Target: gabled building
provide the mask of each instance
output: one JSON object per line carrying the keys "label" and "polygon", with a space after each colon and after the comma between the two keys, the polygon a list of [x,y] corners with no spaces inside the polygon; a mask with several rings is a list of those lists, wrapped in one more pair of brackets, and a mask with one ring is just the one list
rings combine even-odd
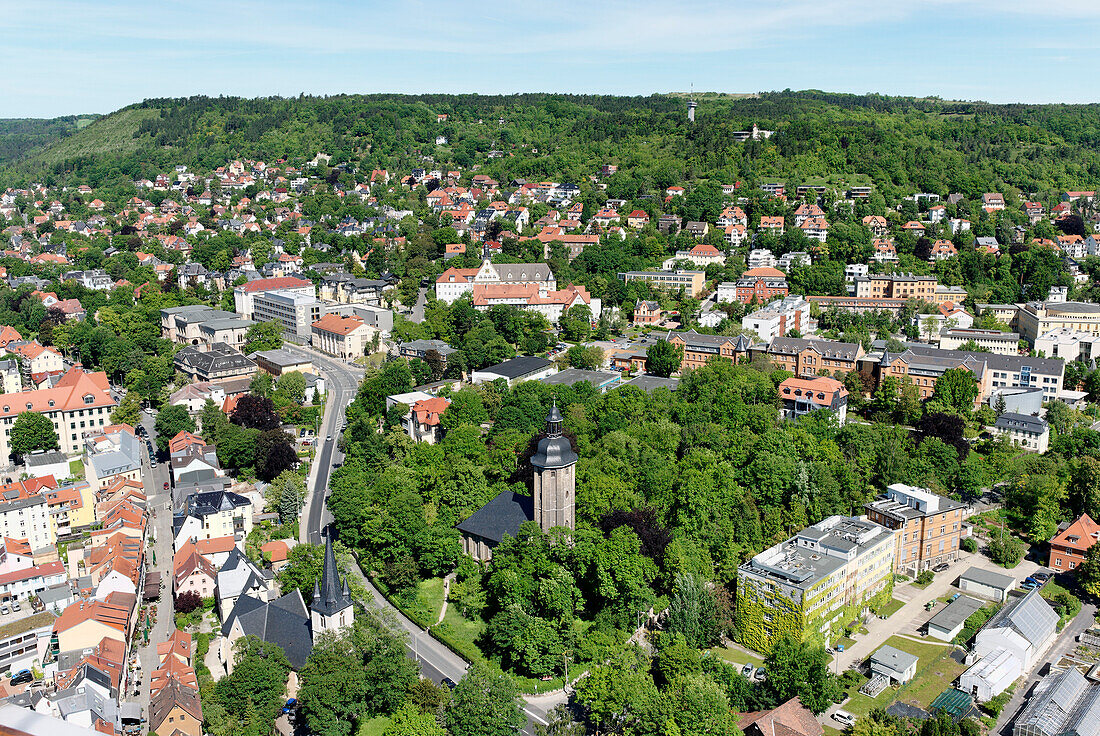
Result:
{"label": "gabled building", "polygon": [[995,436],[1007,437],[1011,444],[1029,452],[1044,453],[1048,449],[1050,432],[1049,427],[1046,421],[1036,416],[1006,412],[998,416],[996,422],[990,429]]}
{"label": "gabled building", "polygon": [[1067,525],[1063,524],[1050,543],[1049,561],[1048,566],[1058,572],[1073,570],[1084,562],[1087,551],[1100,539],[1100,526],[1087,514],[1082,514],[1079,518]]}
{"label": "gabled building", "polygon": [[52,421],[59,440],[60,450],[68,455],[80,453],[83,436],[87,431],[101,429],[110,423],[109,416],[117,403],[110,393],[106,373],[88,373],[78,368],[72,368],[58,379],[53,388],[0,395],[0,458],[6,458],[11,454],[10,434],[16,418],[21,412],[30,411],[45,415]]}
{"label": "gabled building", "polygon": [[833,412],[837,417],[839,424],[846,422],[846,415],[848,392],[840,381],[825,377],[800,378],[792,376],[779,384],[778,393],[781,404],[780,415],[786,419],[797,419],[820,408]]}

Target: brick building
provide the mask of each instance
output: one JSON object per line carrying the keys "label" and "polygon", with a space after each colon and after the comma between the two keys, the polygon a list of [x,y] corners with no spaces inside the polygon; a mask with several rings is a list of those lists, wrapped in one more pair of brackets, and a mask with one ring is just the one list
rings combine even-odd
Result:
{"label": "brick building", "polygon": [[1048,566],[1055,571],[1061,571],[1072,570],[1084,562],[1086,551],[1100,539],[1100,526],[1087,513],[1083,515],[1063,529],[1060,530],[1050,542],[1050,553]]}
{"label": "brick building", "polygon": [[960,502],[934,493],[927,489],[896,483],[888,487],[885,495],[864,505],[868,519],[895,531],[895,573],[914,575],[944,562],[953,562],[958,559],[964,505]]}

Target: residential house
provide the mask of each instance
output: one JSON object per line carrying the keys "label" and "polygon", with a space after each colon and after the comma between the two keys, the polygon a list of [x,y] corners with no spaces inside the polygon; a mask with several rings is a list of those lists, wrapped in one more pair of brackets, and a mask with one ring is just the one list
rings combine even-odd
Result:
{"label": "residential house", "polygon": [[655,301],[638,300],[635,305],[632,318],[632,322],[637,325],[656,324],[663,320],[666,313],[660,307],[659,303]]}
{"label": "residential house", "polygon": [[826,409],[834,413],[841,425],[846,421],[846,414],[848,391],[841,382],[832,378],[822,377],[803,378],[791,377],[781,382],[778,388],[779,398],[781,403],[780,416],[786,419],[796,419],[819,409]]}
{"label": "residential house", "polygon": [[401,422],[403,428],[412,440],[416,442],[425,442],[429,444],[437,444],[442,438],[442,429],[440,423],[440,418],[442,414],[451,403],[449,399],[442,397],[418,400],[409,407],[408,413],[403,416]]}
{"label": "residential house", "polygon": [[1083,514],[1073,522],[1061,525],[1056,535],[1051,539],[1048,566],[1052,569],[1061,572],[1075,569],[1085,561],[1087,551],[1100,539],[1100,526],[1087,514]]}
{"label": "residential house", "polygon": [[776,268],[761,267],[763,268],[750,269],[743,273],[735,284],[736,300],[746,304],[754,301],[764,303],[776,298],[782,298],[788,296],[789,290],[785,274]]}

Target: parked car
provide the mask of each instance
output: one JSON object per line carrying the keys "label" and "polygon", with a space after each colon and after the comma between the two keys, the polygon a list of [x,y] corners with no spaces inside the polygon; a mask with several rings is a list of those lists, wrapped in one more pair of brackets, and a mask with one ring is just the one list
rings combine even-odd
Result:
{"label": "parked car", "polygon": [[767,670],[763,667],[761,667],[756,670],[754,678],[756,681],[761,682],[765,681],[767,678]]}
{"label": "parked car", "polygon": [[1037,571],[1030,576],[1041,582],[1045,582],[1054,576],[1052,572],[1046,571]]}
{"label": "parked car", "polygon": [[948,563],[942,563],[932,568],[934,573],[940,573],[948,570],[950,566]]}
{"label": "parked car", "polygon": [[754,667],[750,664],[746,664],[742,667],[741,674],[745,677],[751,679],[752,673],[753,675]]}
{"label": "parked car", "polygon": [[33,678],[33,675],[30,669],[22,669],[12,675],[10,684],[15,685],[32,682]]}
{"label": "parked car", "polygon": [[1022,590],[1030,591],[1040,587],[1037,583],[1033,582],[1025,582],[1020,585]]}
{"label": "parked car", "polygon": [[296,698],[289,698],[281,710],[282,714],[287,714],[294,710],[297,706],[297,702]]}
{"label": "parked car", "polygon": [[163,484],[163,488],[164,490],[168,490],[170,485],[168,481],[165,481]]}
{"label": "parked car", "polygon": [[857,720],[853,714],[843,710],[838,710],[832,714],[832,718],[838,722],[846,726],[854,726]]}
{"label": "parked car", "polygon": [[1,606],[0,607],[0,615],[7,615],[11,612],[10,611],[9,607],[7,605],[3,605]]}

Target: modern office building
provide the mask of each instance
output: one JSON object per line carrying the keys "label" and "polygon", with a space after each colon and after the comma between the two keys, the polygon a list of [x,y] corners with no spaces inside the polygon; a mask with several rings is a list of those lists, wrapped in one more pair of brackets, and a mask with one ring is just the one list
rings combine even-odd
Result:
{"label": "modern office building", "polygon": [[799,532],[793,537],[758,554],[738,568],[736,617],[741,643],[758,651],[768,651],[774,639],[784,633],[793,633],[796,637],[820,640],[829,639],[831,627],[848,623],[875,602],[876,597],[888,590],[892,580],[895,545],[893,532],[884,526],[856,517],[832,516]]}

